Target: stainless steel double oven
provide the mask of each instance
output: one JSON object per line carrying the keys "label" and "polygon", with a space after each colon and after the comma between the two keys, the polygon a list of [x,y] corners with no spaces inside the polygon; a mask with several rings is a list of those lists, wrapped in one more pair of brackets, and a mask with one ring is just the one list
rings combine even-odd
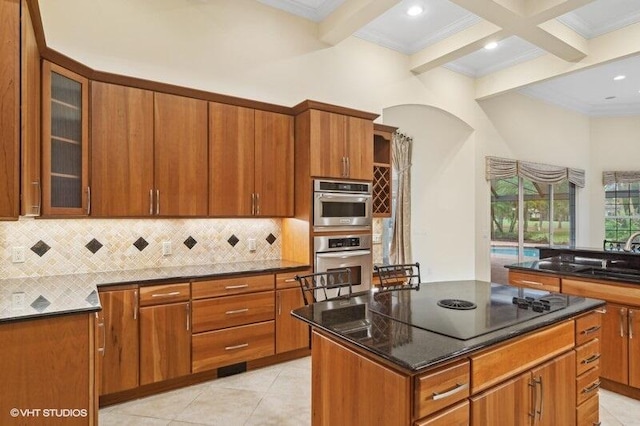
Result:
{"label": "stainless steel double oven", "polygon": [[351,269],[352,292],[368,291],[371,287],[372,268],[371,233],[372,212],[371,205],[371,184],[367,182],[361,182],[326,180],[314,180],[314,207],[314,272],[323,272],[339,269],[347,268]]}

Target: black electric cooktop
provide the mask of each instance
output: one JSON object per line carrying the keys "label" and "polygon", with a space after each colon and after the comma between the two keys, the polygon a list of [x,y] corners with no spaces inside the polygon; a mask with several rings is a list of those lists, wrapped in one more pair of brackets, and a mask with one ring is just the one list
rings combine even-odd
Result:
{"label": "black electric cooktop", "polygon": [[473,281],[460,281],[453,283],[442,282],[422,284],[419,291],[411,290],[375,294],[370,300],[367,308],[371,311],[431,332],[458,339],[465,340],[528,321],[568,307],[569,296],[555,293]]}

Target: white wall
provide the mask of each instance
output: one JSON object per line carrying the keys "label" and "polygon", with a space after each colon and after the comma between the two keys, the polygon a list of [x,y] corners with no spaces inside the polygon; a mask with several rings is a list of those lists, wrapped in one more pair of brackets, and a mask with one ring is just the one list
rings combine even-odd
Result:
{"label": "white wall", "polygon": [[[415,257],[432,268],[428,279],[465,278],[489,279],[489,187],[484,178],[484,157],[491,155],[577,167],[586,169],[589,186],[579,193],[578,245],[596,243],[602,202],[598,194],[591,192],[601,159],[594,159],[610,146],[605,125],[594,125],[590,132],[590,118],[513,93],[476,103],[474,80],[443,68],[416,75],[408,71],[408,57],[353,37],[331,47],[317,40],[318,25],[250,0],[58,0],[40,2],[47,42],[49,46],[95,69],[289,106],[311,99],[382,114],[386,124],[397,125],[416,138],[416,162],[422,166],[414,170]],[[637,128],[620,131],[619,145],[628,147],[637,141]],[[611,158],[608,167],[619,168],[630,157],[628,149],[623,155]],[[449,232],[437,227],[442,218],[459,224]]]}

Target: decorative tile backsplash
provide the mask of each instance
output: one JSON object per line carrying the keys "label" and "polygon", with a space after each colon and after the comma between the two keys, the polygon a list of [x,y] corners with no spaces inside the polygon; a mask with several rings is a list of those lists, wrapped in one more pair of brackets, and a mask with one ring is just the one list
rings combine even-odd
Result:
{"label": "decorative tile backsplash", "polygon": [[[167,266],[199,265],[242,261],[280,259],[281,254],[281,219],[58,219],[43,219],[21,218],[16,222],[0,222],[0,279],[137,269]],[[22,248],[25,255],[25,263],[12,263],[14,248]],[[170,242],[171,255],[163,255],[163,242]],[[256,251],[249,251],[248,239],[256,239]]]}

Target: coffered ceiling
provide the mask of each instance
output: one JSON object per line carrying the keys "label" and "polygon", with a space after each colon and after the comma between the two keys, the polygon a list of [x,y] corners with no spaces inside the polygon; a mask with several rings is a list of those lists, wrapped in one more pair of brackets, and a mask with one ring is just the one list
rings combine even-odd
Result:
{"label": "coffered ceiling", "polygon": [[[640,0],[255,0],[262,3],[319,23],[319,37],[328,44],[337,44],[352,35],[408,55],[412,72],[420,73],[442,66],[476,79],[477,98],[481,99],[513,90],[589,115],[640,114]],[[412,17],[407,12],[416,5],[423,11]],[[497,46],[490,51],[483,47],[490,42],[497,42]],[[613,80],[618,75],[625,75],[625,79]]]}

